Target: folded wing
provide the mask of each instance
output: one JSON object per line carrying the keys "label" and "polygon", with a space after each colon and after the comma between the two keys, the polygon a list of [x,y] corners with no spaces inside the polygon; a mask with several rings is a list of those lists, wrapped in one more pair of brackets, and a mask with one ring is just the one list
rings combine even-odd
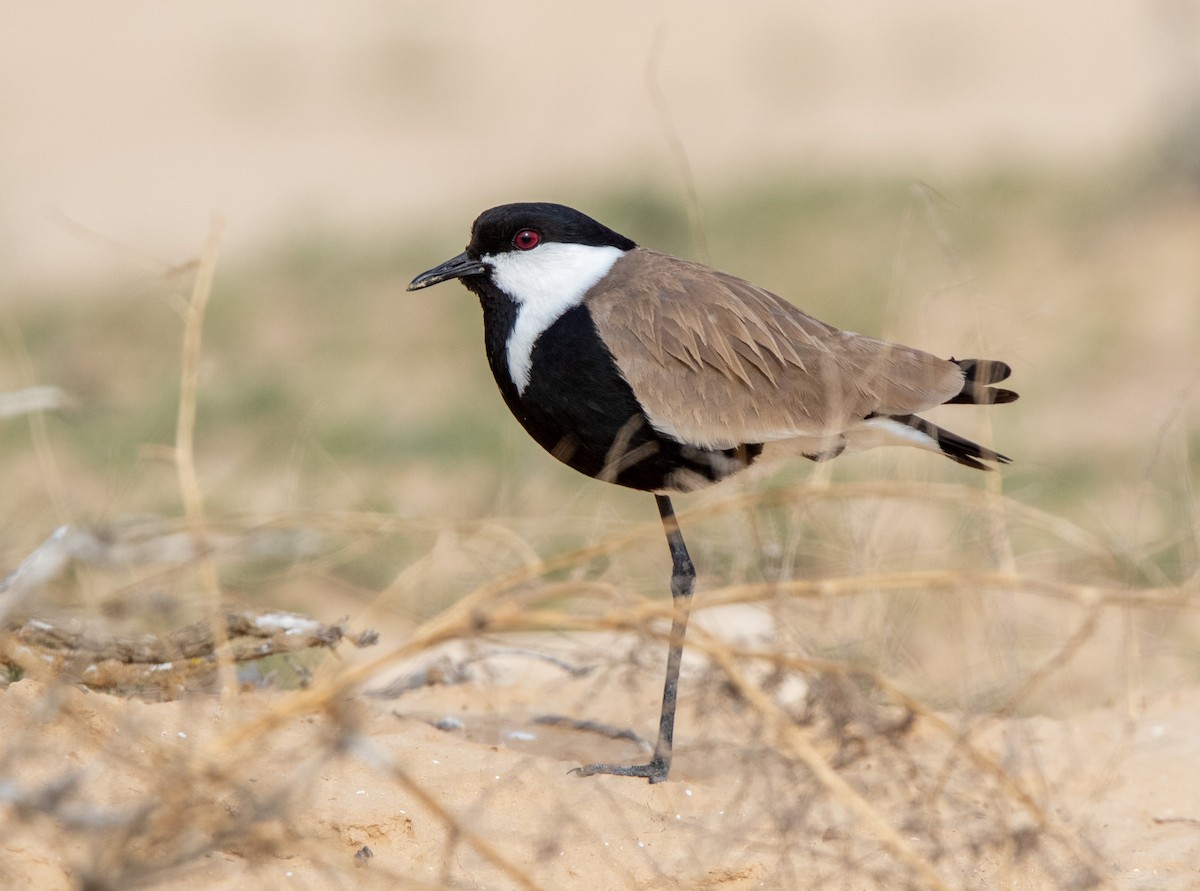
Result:
{"label": "folded wing", "polygon": [[[969,378],[961,364],[914,349],[843,331],[813,318],[777,296],[742,279],[648,249],[636,248],[620,259],[585,299],[597,328],[655,428],[682,441],[711,448],[731,448],[743,443],[762,443],[785,439],[834,437],[871,415],[909,415],[960,397]],[[974,384],[983,387],[989,374],[979,374]]]}

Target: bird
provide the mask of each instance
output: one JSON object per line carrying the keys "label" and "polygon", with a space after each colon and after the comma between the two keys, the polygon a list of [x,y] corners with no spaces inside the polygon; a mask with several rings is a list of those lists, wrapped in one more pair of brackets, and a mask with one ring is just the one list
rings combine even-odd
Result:
{"label": "bird", "polygon": [[465,251],[413,278],[409,292],[456,279],[477,297],[482,307],[485,354],[505,404],[531,437],[555,458],[592,478],[654,494],[671,556],[672,622],[657,741],[647,764],[587,764],[573,771],[584,776],[603,774],[666,781],[671,769],[679,672],[696,574],[670,498],[717,483],[774,453],[825,461],[847,452],[884,445],[907,445],[935,452],[971,469],[990,470],[1011,460],[1006,456],[939,427],[917,414],[940,405],[1009,403],[1018,395],[993,385],[1010,377],[1010,365],[994,360],[941,358],[923,351],[843,330],[818,320],[781,297],[731,274],[645,247],[570,206],[545,202],[520,202],[496,206],[477,216]]}

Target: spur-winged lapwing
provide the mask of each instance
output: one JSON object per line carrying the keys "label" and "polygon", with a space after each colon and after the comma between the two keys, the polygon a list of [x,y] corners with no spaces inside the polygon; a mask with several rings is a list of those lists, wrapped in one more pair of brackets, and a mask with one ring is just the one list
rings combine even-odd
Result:
{"label": "spur-winged lapwing", "polygon": [[988,404],[1014,401],[1016,393],[988,386],[1009,377],[1010,368],[1000,361],[941,359],[925,352],[848,332],[818,321],[772,293],[726,273],[647,249],[572,208],[552,203],[516,203],[490,209],[476,219],[466,251],[413,279],[409,291],[457,278],[480,299],[487,356],[505,403],[531,436],[554,457],[589,476],[655,494],[672,558],[673,623],[657,744],[651,762],[640,765],[593,764],[578,770],[585,775],[601,773],[666,780],[671,763],[675,700],[695,571],[674,514],[670,495],[714,483],[750,465],[765,452],[788,450],[819,461],[849,450],[892,444],[921,447],[978,470],[1007,457],[942,429],[915,413],[946,403]]}

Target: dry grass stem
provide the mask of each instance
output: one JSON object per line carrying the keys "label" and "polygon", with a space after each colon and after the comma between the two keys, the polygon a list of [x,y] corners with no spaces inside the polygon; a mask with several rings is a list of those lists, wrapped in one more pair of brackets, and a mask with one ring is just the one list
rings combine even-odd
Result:
{"label": "dry grass stem", "polygon": [[[195,463],[195,429],[203,328],[205,315],[212,291],[224,222],[218,217],[213,217],[209,236],[198,263],[192,295],[185,318],[180,379],[180,390],[175,445],[175,461],[186,520],[192,536],[203,545],[207,536],[202,494]],[[221,587],[216,567],[210,556],[203,549],[197,558],[203,586],[209,598],[211,624],[216,645],[217,670],[220,687],[229,696],[235,692],[237,684],[231,658],[226,649],[225,630],[221,615]]]}

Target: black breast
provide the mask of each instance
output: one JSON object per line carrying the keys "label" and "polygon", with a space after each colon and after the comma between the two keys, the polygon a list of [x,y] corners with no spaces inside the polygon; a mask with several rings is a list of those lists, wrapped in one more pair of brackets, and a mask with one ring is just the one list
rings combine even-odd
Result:
{"label": "black breast", "polygon": [[531,436],[552,455],[582,473],[629,487],[647,491],[692,489],[716,481],[749,465],[761,452],[761,445],[752,444],[726,450],[713,450],[685,444],[658,433],[650,425],[635,396],[600,337],[588,309],[583,304],[567,311],[538,338],[531,354],[530,381],[524,392],[519,395],[508,373],[506,345],[518,308],[504,297],[500,306],[484,297],[485,333],[489,361],[507,405]]}

